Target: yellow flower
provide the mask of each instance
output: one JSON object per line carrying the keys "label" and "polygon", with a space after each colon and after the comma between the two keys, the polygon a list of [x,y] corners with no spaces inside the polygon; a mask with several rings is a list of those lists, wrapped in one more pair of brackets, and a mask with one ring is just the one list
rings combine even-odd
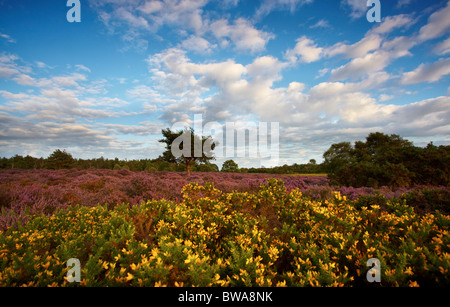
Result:
{"label": "yellow flower", "polygon": [[49,265],[50,267],[50,262],[48,262],[44,265],[43,263],[42,266],[44,269],[48,269]]}
{"label": "yellow flower", "polygon": [[128,273],[126,279],[128,281],[132,280],[134,277],[131,273]]}
{"label": "yellow flower", "polygon": [[411,267],[407,267],[405,271],[403,272],[406,274],[411,275],[415,274],[412,272],[412,268]]}
{"label": "yellow flower", "polygon": [[409,287],[419,287],[419,284],[415,281],[410,281],[409,283]]}
{"label": "yellow flower", "polygon": [[166,285],[164,285],[160,282],[162,281],[158,281],[157,283],[156,281],[154,287],[166,287]]}

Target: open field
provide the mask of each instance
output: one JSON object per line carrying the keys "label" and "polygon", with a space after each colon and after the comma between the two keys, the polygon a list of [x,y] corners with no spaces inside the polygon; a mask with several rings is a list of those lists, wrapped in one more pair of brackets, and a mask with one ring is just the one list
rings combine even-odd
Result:
{"label": "open field", "polygon": [[81,264],[81,285],[124,286],[355,286],[367,285],[367,262],[371,257],[381,260],[381,286],[449,286],[450,255],[448,187],[422,187],[392,191],[388,189],[330,187],[327,178],[322,176],[302,176],[219,173],[193,173],[189,178],[183,173],[140,172],[101,170],[28,171],[20,170],[0,171],[0,204],[1,208],[0,241],[0,286],[45,286],[50,285],[71,286],[66,277],[68,270],[66,263],[70,258],[78,258]]}

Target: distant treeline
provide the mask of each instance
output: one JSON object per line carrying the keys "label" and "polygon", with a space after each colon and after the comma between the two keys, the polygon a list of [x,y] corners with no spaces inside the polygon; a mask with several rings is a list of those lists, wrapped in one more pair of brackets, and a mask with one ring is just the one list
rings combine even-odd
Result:
{"label": "distant treeline", "polygon": [[343,142],[332,145],[324,154],[324,166],[328,176],[334,184],[357,187],[363,186],[377,188],[382,186],[397,187],[406,187],[419,185],[450,186],[450,146],[436,146],[431,142],[425,148],[413,146],[413,143],[394,134],[388,135],[378,132],[369,134],[365,142],[357,141],[353,145],[349,142]]}
{"label": "distant treeline", "polygon": [[[165,171],[186,172],[185,164],[173,163],[166,161],[161,157],[154,159],[126,160],[104,158],[104,157],[89,159],[76,159],[69,153],[64,150],[57,149],[48,158],[36,158],[28,155],[26,156],[16,155],[11,158],[0,158],[0,169],[9,169],[13,168],[24,169],[69,169],[73,168],[80,169],[111,169],[115,170],[126,169],[132,171]],[[232,160],[228,160],[220,170],[218,165],[213,163],[208,163],[196,164],[191,167],[191,171],[204,172],[217,172],[258,173],[289,174],[301,173],[308,174],[322,173],[323,169],[322,165],[316,164],[315,160],[311,160],[309,164],[294,164],[290,166],[286,165],[270,168],[239,168],[237,164]]]}
{"label": "distant treeline", "polygon": [[[220,172],[283,174],[327,174],[333,185],[359,187],[369,187],[376,188],[384,186],[395,187],[407,187],[420,185],[445,186],[450,186],[450,146],[436,146],[431,142],[425,148],[413,146],[413,143],[394,134],[390,135],[377,132],[368,134],[365,142],[358,141],[353,144],[346,142],[332,144],[328,150],[323,154],[324,162],[318,165],[313,158],[306,164],[300,164],[286,165],[268,168],[239,168],[238,164],[232,160],[225,161],[221,169],[215,164],[208,160],[201,163],[194,161],[189,167],[192,172]],[[74,159],[70,153],[57,149],[48,158],[36,158],[29,156],[24,157],[19,155],[9,158],[0,158],[0,169],[16,168],[27,169],[68,169],[72,168],[85,169],[127,169],[133,171],[165,171],[186,172],[186,164],[172,159],[164,155],[156,159],[126,160],[100,158],[92,159]]]}

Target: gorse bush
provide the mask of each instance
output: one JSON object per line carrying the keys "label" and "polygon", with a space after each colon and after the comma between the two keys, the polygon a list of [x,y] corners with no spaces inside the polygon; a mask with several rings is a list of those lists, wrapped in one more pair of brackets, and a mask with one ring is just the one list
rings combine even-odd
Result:
{"label": "gorse bush", "polygon": [[[72,206],[58,210],[52,215],[35,215],[27,222],[0,233],[0,286],[251,286],[352,286],[369,285],[365,275],[369,268],[365,265],[370,258],[379,258],[381,265],[381,286],[449,286],[450,241],[449,234],[450,216],[438,212],[419,214],[402,199],[385,200],[378,205],[375,198],[365,201],[350,200],[336,191],[329,199],[315,200],[310,197],[304,197],[298,189],[288,190],[281,180],[271,179],[254,193],[233,191],[223,192],[210,183],[202,185],[191,183],[182,188],[180,201],[154,200],[135,205],[98,206],[94,207]],[[66,264],[70,258],[79,258],[81,265],[81,283],[69,283],[66,276],[69,269]],[[96,189],[102,184],[92,183],[87,189]]]}
{"label": "gorse bush", "polygon": [[[368,187],[350,187],[330,186],[326,176],[304,176],[233,173],[193,173],[189,178],[185,173],[165,172],[135,172],[123,169],[119,170],[22,170],[14,169],[10,170],[0,170],[0,230],[26,222],[32,214],[45,214],[50,215],[58,210],[73,205],[90,206],[107,205],[110,209],[118,204],[127,203],[131,205],[138,205],[149,200],[169,200],[179,203],[182,199],[181,189],[192,181],[201,184],[209,182],[214,183],[215,187],[226,193],[233,191],[256,193],[260,185],[265,183],[269,178],[282,179],[288,192],[297,189],[306,197],[318,201],[328,199],[337,191],[351,200],[355,200],[362,196],[375,196],[379,193],[389,199],[397,198],[404,194],[407,198],[407,204],[416,207],[423,207],[423,211],[433,212],[436,208],[449,215],[450,211],[449,195],[450,187],[442,187],[418,186],[420,187],[391,189],[387,187],[376,189]],[[421,193],[409,194],[417,189],[422,190],[428,196],[424,197]],[[436,194],[432,198],[430,193],[426,189]]]}

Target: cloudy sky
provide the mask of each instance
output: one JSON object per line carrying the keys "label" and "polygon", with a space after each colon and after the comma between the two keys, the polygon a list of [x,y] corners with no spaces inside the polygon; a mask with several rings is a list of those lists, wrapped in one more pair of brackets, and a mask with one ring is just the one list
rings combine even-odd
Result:
{"label": "cloudy sky", "polygon": [[[204,122],[278,122],[280,129],[280,164],[306,163],[313,158],[320,162],[324,151],[335,142],[362,140],[371,132],[395,133],[414,142],[419,147],[431,141],[438,145],[450,143],[450,0],[381,0],[381,23],[368,23],[366,0],[221,0],[81,0],[81,22],[68,23],[66,0],[0,0],[0,156],[27,155],[47,157],[56,148],[65,149],[78,158],[100,157],[128,159],[155,158],[163,151],[163,145],[158,143],[163,129],[178,121],[190,123],[201,113]],[[234,159],[242,166],[260,166],[256,159]]]}

